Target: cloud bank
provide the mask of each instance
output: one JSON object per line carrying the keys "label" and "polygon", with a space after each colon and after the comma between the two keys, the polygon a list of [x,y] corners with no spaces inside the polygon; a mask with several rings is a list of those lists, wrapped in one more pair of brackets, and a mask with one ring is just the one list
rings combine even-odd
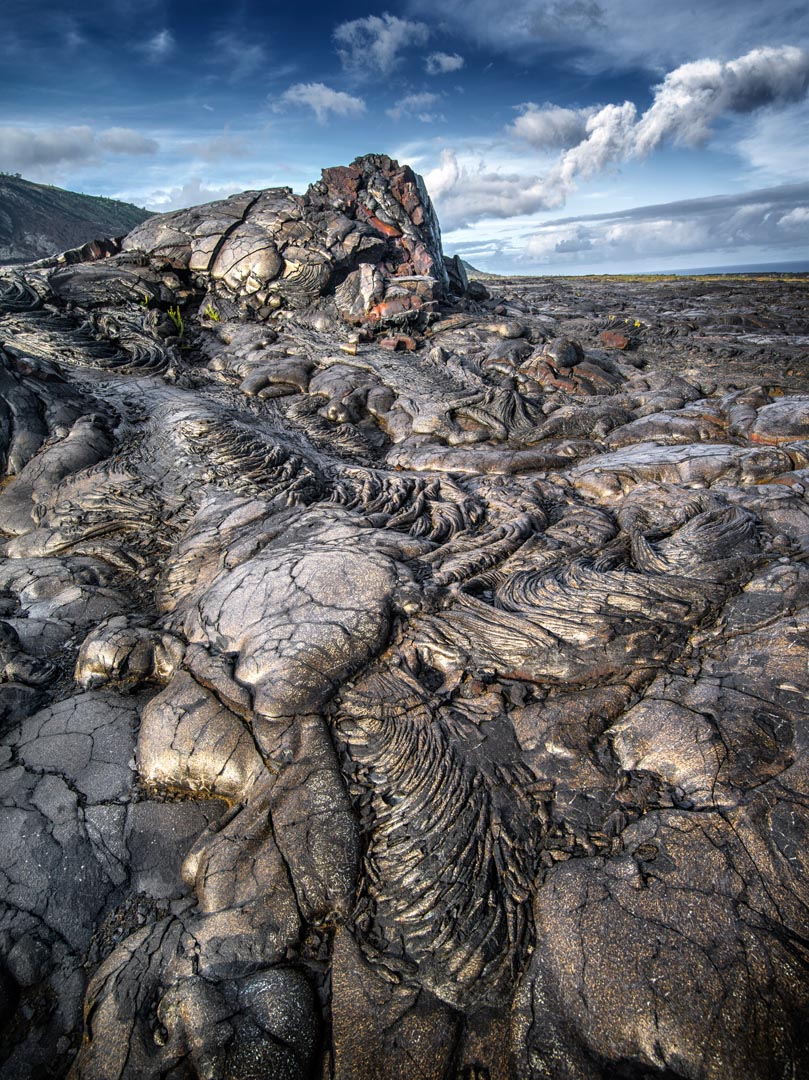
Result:
{"label": "cloud bank", "polygon": [[[501,0],[441,0],[440,23],[458,42],[466,41],[521,62],[535,60],[554,52],[573,53],[571,62],[584,73],[641,69],[660,73],[705,53],[706,42],[722,60],[747,52],[752,45],[775,46],[784,41],[805,45],[809,39],[809,6],[800,3],[764,4],[759,0],[711,0],[690,12],[675,4],[655,4],[651,9],[648,0],[511,0],[506,11]],[[407,0],[407,10],[414,16],[433,20],[438,12],[434,0]]]}
{"label": "cloud bank", "polygon": [[752,248],[794,248],[809,244],[809,182],[733,195],[684,200],[665,204],[645,206],[608,214],[583,216],[547,222],[527,236],[524,249],[526,261],[548,265],[619,261],[629,258],[659,258],[710,251],[727,253],[729,259],[736,262],[740,252]]}
{"label": "cloud bank", "polygon": [[441,153],[439,166],[423,174],[431,198],[436,202],[443,229],[447,231],[484,218],[504,219],[532,213],[549,205],[544,179],[515,173],[506,173],[488,169],[481,163],[477,168],[460,163],[455,150],[447,149]]}
{"label": "cloud bank", "polygon": [[94,161],[107,154],[124,155],[147,155],[156,153],[160,147],[157,141],[129,128],[114,127],[98,133],[85,125],[60,128],[34,129],[17,126],[0,126],[0,169],[7,171],[35,172],[41,168]]}

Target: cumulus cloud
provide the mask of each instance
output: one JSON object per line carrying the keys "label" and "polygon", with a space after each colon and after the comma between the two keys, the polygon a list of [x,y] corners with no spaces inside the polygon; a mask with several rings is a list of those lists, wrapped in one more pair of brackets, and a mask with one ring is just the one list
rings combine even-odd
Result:
{"label": "cumulus cloud", "polygon": [[538,105],[530,101],[518,107],[520,114],[508,128],[510,133],[540,149],[556,149],[572,147],[584,139],[587,133],[587,120],[597,110],[591,109],[571,109],[550,104]]}
{"label": "cumulus cloud", "polygon": [[425,23],[384,13],[380,16],[373,15],[344,22],[336,27],[333,35],[341,61],[345,69],[357,74],[375,72],[388,75],[400,61],[400,54],[404,49],[424,44],[429,36],[429,29]]}
{"label": "cumulus cloud", "polygon": [[33,129],[14,126],[0,127],[0,168],[6,171],[28,171],[60,165],[76,164],[97,159],[107,153],[126,155],[153,154],[159,149],[158,143],[131,129],[117,127],[96,134],[88,125],[61,128]]}
{"label": "cumulus cloud", "polygon": [[558,157],[539,177],[505,174],[481,164],[477,169],[459,166],[451,150],[445,151],[440,165],[431,175],[440,212],[451,220],[451,226],[484,218],[517,216],[545,208],[561,207],[580,182],[629,160],[647,156],[665,142],[689,145],[705,143],[716,120],[722,117],[747,114],[763,107],[784,106],[803,97],[809,88],[809,52],[790,46],[756,49],[732,61],[702,60],[683,65],[668,74],[656,88],[651,106],[641,115],[632,101],[576,110],[527,102],[506,132],[542,151],[564,146]]}
{"label": "cumulus cloud", "polygon": [[363,99],[331,88],[322,83],[298,83],[291,86],[281,95],[276,107],[295,106],[305,106],[311,108],[319,123],[325,123],[330,113],[340,117],[357,116],[363,113],[366,107]]}
{"label": "cumulus cloud", "polygon": [[610,165],[646,156],[666,141],[693,146],[704,144],[710,135],[712,125],[720,116],[748,113],[765,106],[791,103],[804,96],[809,88],[809,52],[790,46],[756,49],[733,61],[701,60],[683,65],[668,74],[656,88],[651,106],[640,117],[633,102],[605,106],[585,119],[585,138],[564,152],[547,177],[547,183],[564,197],[574,188],[577,178],[589,178]]}
{"label": "cumulus cloud", "polygon": [[559,204],[563,203],[567,196],[574,188],[577,178],[588,178],[604,170],[608,165],[625,160],[633,155],[633,141],[637,124],[637,110],[632,102],[625,102],[621,105],[607,105],[588,117],[585,126],[585,137],[576,145],[565,151],[546,177],[548,189],[555,192]]}
{"label": "cumulus cloud", "polygon": [[148,62],[157,63],[165,59],[175,50],[175,40],[170,30],[164,29],[135,46],[145,57]]}
{"label": "cumulus cloud", "polygon": [[[609,105],[597,111],[591,108],[575,110],[529,104],[520,107],[523,112],[509,128],[511,133],[539,148],[568,143],[572,166],[588,173],[599,170],[609,160],[618,161],[646,155],[665,141],[694,146],[703,144],[711,134],[712,125],[720,116],[749,113],[768,105],[783,105],[800,100],[809,88],[809,52],[793,46],[758,48],[730,62],[704,59],[682,65],[666,75],[662,83],[655,87],[652,105],[640,117],[632,103]],[[563,171],[572,171],[569,164]]]}
{"label": "cumulus cloud", "polygon": [[809,86],[809,52],[792,46],[777,48],[757,48],[734,60],[725,63],[715,60],[705,59],[686,64],[669,73],[656,89],[653,103],[640,119],[634,137],[633,153],[644,155],[668,138],[685,145],[701,145],[710,136],[712,123],[723,114],[746,114],[768,105],[786,104],[803,98]]}
{"label": "cumulus cloud", "polygon": [[398,101],[396,106],[387,110],[387,114],[393,119],[398,120],[405,116],[414,116],[421,121],[427,123],[434,121],[438,117],[428,110],[440,100],[440,95],[428,92],[408,94]]}
{"label": "cumulus cloud", "polygon": [[465,62],[464,57],[457,53],[448,53],[439,51],[429,54],[425,59],[425,67],[427,74],[434,76],[454,72],[459,70],[464,66]]}
{"label": "cumulus cloud", "polygon": [[431,197],[436,203],[443,228],[448,231],[484,218],[509,218],[549,208],[554,204],[543,180],[520,174],[489,169],[481,162],[476,166],[460,162],[454,149],[442,150],[439,166],[423,175]]}
{"label": "cumulus cloud", "polygon": [[777,249],[809,242],[809,182],[731,195],[678,201],[673,203],[640,207],[614,213],[557,220],[541,224],[526,240],[524,252],[527,259],[550,265],[600,261],[606,263],[633,258],[665,258],[683,254],[694,255],[708,251],[726,253],[729,261],[735,261],[747,249]]}

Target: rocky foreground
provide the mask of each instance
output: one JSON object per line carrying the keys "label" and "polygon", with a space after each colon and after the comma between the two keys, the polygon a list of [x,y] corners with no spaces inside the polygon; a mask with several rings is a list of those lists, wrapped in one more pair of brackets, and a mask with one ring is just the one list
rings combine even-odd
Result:
{"label": "rocky foreground", "polygon": [[250,193],[144,222],[120,244],[99,244],[1,276],[2,469],[0,840],[0,1076],[94,1080],[308,1078],[779,1080],[809,1075],[809,377],[807,280],[467,280],[461,261],[443,259],[438,224],[418,176],[383,157],[362,158],[296,196],[286,189]]}

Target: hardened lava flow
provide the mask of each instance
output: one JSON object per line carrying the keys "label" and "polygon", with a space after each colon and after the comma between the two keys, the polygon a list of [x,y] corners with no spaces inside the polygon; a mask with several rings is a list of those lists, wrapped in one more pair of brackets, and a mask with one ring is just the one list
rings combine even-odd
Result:
{"label": "hardened lava flow", "polygon": [[0,569],[0,1076],[5,1080],[400,1080],[782,1080],[809,1076],[809,376],[809,314],[801,281],[469,279],[461,259],[443,257],[439,225],[420,177],[382,155],[325,171],[303,196],[275,188],[148,219],[126,237],[0,272],[0,521],[4,556]]}

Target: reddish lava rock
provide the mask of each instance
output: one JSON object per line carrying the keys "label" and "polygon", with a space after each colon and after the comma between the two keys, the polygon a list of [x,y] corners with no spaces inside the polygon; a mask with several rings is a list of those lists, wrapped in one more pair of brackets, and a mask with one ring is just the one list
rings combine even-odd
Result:
{"label": "reddish lava rock", "polygon": [[415,339],[406,335],[396,335],[381,339],[379,343],[381,347],[394,351],[414,351],[417,347],[417,343]]}
{"label": "reddish lava rock", "polygon": [[625,335],[614,331],[608,330],[601,333],[600,338],[603,344],[608,347],[626,351],[631,345],[631,340]]}

